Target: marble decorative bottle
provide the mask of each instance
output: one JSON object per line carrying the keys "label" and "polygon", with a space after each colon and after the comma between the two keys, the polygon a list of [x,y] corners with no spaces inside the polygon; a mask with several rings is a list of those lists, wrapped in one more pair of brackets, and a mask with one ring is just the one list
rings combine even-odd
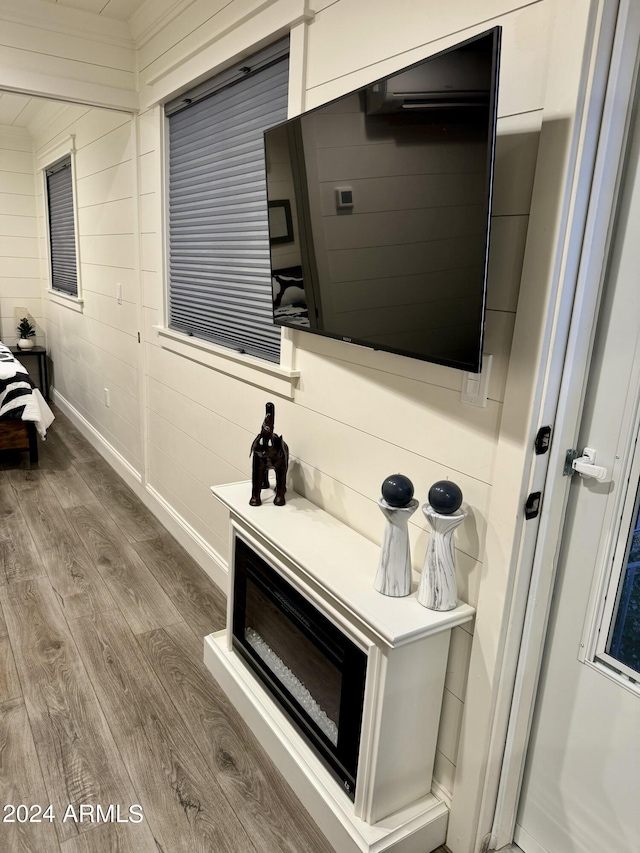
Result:
{"label": "marble decorative bottle", "polygon": [[407,522],[418,507],[418,501],[413,498],[413,483],[403,475],[397,474],[386,478],[382,485],[382,497],[378,500],[378,504],[386,520],[385,528],[378,566],[374,584],[376,590],[385,595],[399,597],[408,595],[411,591],[411,561]]}
{"label": "marble decorative bottle", "polygon": [[458,511],[462,502],[462,493],[458,486],[450,481],[439,481],[433,485],[429,492],[428,501],[422,508],[424,514],[432,529],[426,554],[417,596],[419,603],[431,610],[446,611],[455,608],[457,604],[457,594],[453,537],[454,531],[467,515],[464,511]]}

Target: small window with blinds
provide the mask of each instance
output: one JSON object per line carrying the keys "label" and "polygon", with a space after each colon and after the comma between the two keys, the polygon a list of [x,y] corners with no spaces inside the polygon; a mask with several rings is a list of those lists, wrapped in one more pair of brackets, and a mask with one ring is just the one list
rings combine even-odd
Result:
{"label": "small window with blinds", "polygon": [[46,179],[49,233],[51,289],[73,297],[78,297],[78,287],[75,216],[73,194],[73,178],[70,154],[45,171]]}
{"label": "small window with blinds", "polygon": [[260,52],[166,105],[165,110],[168,120],[168,153],[169,328],[272,362],[280,361],[280,328],[273,325],[263,131],[287,118],[288,84],[288,39]]}

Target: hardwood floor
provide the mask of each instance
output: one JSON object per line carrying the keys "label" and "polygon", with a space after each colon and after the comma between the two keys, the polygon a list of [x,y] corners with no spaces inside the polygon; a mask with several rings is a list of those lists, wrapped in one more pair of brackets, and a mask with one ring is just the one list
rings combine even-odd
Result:
{"label": "hardwood floor", "polygon": [[[64,417],[56,411],[57,418],[40,450],[40,463],[31,470],[27,454],[1,454],[0,458],[0,805],[52,806],[53,821],[0,823],[0,849],[5,853],[100,853],[108,851],[179,853],[272,853],[305,851],[328,853],[331,848],[201,662],[203,635],[224,626],[225,600],[217,588]],[[95,822],[95,808],[99,803],[103,810],[120,805],[120,821]],[[122,821],[139,814],[128,807],[140,804],[143,821]],[[86,818],[78,820],[82,804]]]}
{"label": "hardwood floor", "polygon": [[[225,625],[225,597],[62,414],[58,412],[46,442],[40,444],[40,463],[31,469],[27,454],[0,454],[0,798],[4,816],[21,819],[0,824],[1,853],[237,853],[329,853],[332,849],[202,663],[203,636]],[[25,809],[13,815],[5,806],[27,806],[34,821],[24,822]]]}

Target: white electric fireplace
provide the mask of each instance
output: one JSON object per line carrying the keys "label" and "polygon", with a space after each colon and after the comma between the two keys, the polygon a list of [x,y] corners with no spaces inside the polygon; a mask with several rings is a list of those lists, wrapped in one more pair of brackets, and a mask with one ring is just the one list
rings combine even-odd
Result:
{"label": "white electric fireplace", "polygon": [[432,775],[451,628],[472,619],[474,610],[463,602],[448,612],[433,612],[421,606],[414,595],[396,599],[379,594],[373,586],[380,548],[291,490],[284,507],[274,507],[271,492],[260,507],[250,507],[251,484],[245,482],[211,488],[213,493],[230,511],[230,547],[227,628],[205,638],[205,663],[231,699],[333,846],[341,853],[428,853],[445,841],[448,809],[432,792]]}

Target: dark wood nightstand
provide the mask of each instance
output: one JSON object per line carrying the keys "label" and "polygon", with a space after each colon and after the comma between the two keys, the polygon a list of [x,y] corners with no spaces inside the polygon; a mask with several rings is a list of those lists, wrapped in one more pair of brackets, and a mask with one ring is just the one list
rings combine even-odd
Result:
{"label": "dark wood nightstand", "polygon": [[9,346],[10,351],[22,362],[26,357],[35,357],[38,362],[40,390],[45,400],[49,403],[49,382],[47,352],[46,348],[41,346],[35,346],[29,349],[22,349],[17,346]]}

